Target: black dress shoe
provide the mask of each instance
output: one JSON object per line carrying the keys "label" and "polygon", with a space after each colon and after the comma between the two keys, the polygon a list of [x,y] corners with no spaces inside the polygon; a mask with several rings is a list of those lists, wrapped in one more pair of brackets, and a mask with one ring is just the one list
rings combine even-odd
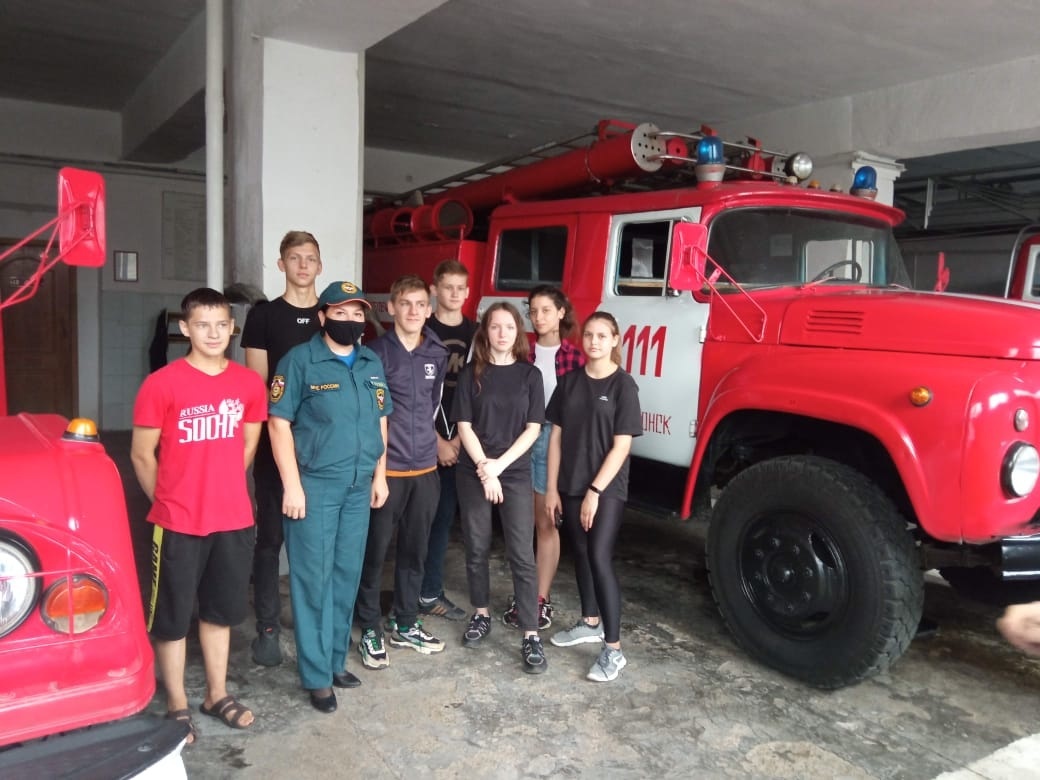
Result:
{"label": "black dress shoe", "polygon": [[335,687],[342,688],[356,688],[361,686],[361,680],[351,672],[347,671],[339,673],[333,674],[332,682]]}
{"label": "black dress shoe", "polygon": [[330,692],[327,696],[322,696],[318,695],[319,691],[309,691],[310,704],[320,712],[328,714],[337,710],[337,700],[334,692]]}

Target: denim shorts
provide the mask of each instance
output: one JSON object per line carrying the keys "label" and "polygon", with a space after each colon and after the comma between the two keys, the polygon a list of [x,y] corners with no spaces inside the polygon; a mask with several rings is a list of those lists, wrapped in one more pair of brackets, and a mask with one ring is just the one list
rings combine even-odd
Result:
{"label": "denim shorts", "polygon": [[540,433],[531,450],[530,460],[531,466],[532,484],[534,492],[545,495],[547,487],[547,455],[552,423],[544,423]]}

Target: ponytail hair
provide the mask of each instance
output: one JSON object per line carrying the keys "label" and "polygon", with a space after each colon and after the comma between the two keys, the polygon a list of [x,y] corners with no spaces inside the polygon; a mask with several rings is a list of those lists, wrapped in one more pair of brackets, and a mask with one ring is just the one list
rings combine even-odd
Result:
{"label": "ponytail hair", "polygon": [[592,321],[598,320],[606,323],[614,336],[619,337],[619,343],[612,350],[610,356],[610,360],[617,365],[621,366],[622,361],[621,357],[619,325],[613,315],[608,312],[600,310],[592,313],[585,320],[582,327],[583,332]]}
{"label": "ponytail hair", "polygon": [[557,309],[564,309],[564,314],[559,327],[560,338],[567,338],[576,326],[576,319],[573,305],[559,287],[548,285],[540,285],[530,291],[528,297],[529,308],[534,298],[543,296],[549,298]]}

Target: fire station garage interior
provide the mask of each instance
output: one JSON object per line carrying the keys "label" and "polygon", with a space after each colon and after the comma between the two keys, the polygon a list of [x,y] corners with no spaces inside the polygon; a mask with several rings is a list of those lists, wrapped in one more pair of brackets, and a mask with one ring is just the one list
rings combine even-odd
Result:
{"label": "fire station garage interior", "polygon": [[[135,393],[150,371],[184,355],[176,318],[182,296],[200,285],[234,293],[237,325],[261,298],[275,299],[285,289],[277,252],[290,228],[314,232],[322,244],[319,281],[356,280],[369,293],[385,293],[381,258],[421,251],[425,241],[472,251],[471,303],[513,296],[518,303],[536,282],[562,283],[582,314],[605,307],[620,319],[623,366],[640,384],[644,436],[614,557],[622,592],[621,636],[629,662],[606,686],[584,680],[597,648],[547,642],[583,614],[566,544],[551,594],[556,610],[546,641],[548,672],[534,677],[519,669],[519,634],[499,619],[513,588],[500,534],[491,555],[492,630],[486,647],[466,649],[462,623],[429,616],[447,651],[430,656],[391,650],[392,666],[377,673],[347,659],[363,685],[343,693],[332,717],[315,713],[298,687],[291,611],[284,610],[283,664],[259,667],[250,655],[253,609],[232,633],[229,681],[257,716],[247,730],[198,717],[199,740],[184,750],[188,777],[1040,778],[1040,662],[1008,643],[994,625],[1007,604],[1040,599],[1040,7],[1035,2],[849,0],[8,0],[0,5],[0,253],[53,217],[58,169],[72,165],[102,173],[106,187],[107,263],[101,269],[56,267],[37,296],[2,312],[9,413],[55,413],[95,420],[123,479],[143,595],[148,591],[149,511],[128,459]],[[41,242],[31,242],[0,262],[0,301],[16,294],[40,261]],[[462,534],[456,524],[445,563],[445,593],[469,610]],[[188,702],[196,709],[206,688],[197,642],[189,641]],[[679,337],[680,313],[703,312],[699,327]],[[167,711],[160,684],[150,709]]]}

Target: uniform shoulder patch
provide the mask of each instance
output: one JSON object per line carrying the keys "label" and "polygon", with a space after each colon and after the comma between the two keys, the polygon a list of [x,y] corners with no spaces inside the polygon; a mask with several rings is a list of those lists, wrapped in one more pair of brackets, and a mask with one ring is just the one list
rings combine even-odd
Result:
{"label": "uniform shoulder patch", "polygon": [[281,375],[275,375],[272,379],[269,392],[269,398],[272,403],[276,403],[283,397],[285,388],[285,378]]}

